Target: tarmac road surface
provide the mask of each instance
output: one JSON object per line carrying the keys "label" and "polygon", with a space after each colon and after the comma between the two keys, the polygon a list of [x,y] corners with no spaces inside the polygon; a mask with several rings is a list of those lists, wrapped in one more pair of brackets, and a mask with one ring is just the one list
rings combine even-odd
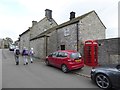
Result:
{"label": "tarmac road surface", "polygon": [[5,49],[3,50],[2,51],[2,88],[98,88],[91,80],[90,78],[86,78],[82,76],[79,76],[75,74],[71,73],[64,73],[59,69],[50,66],[46,66],[44,62],[39,62],[41,61],[34,60],[34,63],[30,63],[30,60],[28,65],[23,65],[23,58],[24,57],[20,56],[20,63],[17,67],[17,65],[15,65],[15,61],[13,52],[8,50],[9,49]]}

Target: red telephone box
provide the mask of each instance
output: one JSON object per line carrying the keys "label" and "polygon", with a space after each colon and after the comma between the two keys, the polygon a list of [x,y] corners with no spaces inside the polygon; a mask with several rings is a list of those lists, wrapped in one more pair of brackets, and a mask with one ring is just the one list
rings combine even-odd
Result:
{"label": "red telephone box", "polygon": [[96,41],[92,40],[87,40],[86,42],[85,40],[84,51],[84,60],[86,61],[84,61],[86,65],[90,66],[94,66],[98,65],[98,45]]}

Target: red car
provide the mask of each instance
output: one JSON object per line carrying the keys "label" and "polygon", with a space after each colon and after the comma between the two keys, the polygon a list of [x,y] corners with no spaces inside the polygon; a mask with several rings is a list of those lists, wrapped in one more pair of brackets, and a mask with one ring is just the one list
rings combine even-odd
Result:
{"label": "red car", "polygon": [[56,67],[61,68],[61,69],[63,72],[67,72],[71,70],[83,68],[81,67],[84,67],[84,62],[82,57],[79,52],[72,50],[60,50],[52,53],[48,56],[47,56],[45,61],[46,65],[52,65]]}

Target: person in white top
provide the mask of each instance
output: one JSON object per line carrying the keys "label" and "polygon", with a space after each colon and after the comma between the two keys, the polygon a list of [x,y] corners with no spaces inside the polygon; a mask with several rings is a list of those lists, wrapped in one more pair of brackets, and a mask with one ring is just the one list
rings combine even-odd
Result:
{"label": "person in white top", "polygon": [[29,53],[30,57],[30,60],[32,64],[33,62],[33,57],[34,53],[33,48],[31,48]]}

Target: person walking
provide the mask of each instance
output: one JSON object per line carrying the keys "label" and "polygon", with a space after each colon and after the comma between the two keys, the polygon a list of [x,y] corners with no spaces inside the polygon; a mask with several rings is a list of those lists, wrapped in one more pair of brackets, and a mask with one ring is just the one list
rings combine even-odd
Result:
{"label": "person walking", "polygon": [[24,58],[24,65],[28,65],[28,59],[27,61],[28,55],[28,51],[24,46],[23,52],[22,50],[22,55]]}
{"label": "person walking", "polygon": [[19,57],[20,51],[17,45],[15,49],[14,48],[14,53],[16,65],[19,65]]}
{"label": "person walking", "polygon": [[29,52],[30,58],[31,63],[33,63],[33,58],[34,52],[32,47]]}

